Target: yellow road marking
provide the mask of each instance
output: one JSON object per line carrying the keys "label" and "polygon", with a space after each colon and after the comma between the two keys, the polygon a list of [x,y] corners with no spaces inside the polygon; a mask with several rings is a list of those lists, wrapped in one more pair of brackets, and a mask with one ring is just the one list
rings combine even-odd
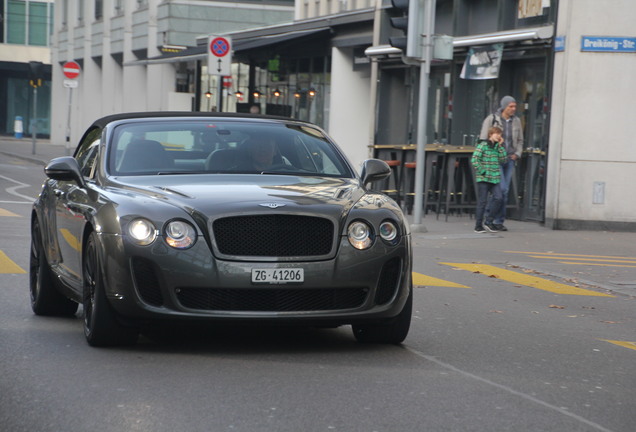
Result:
{"label": "yellow road marking", "polygon": [[13,261],[2,251],[0,251],[0,273],[5,274],[23,274],[27,272],[24,270]]}
{"label": "yellow road marking", "polygon": [[530,257],[535,258],[551,259],[560,260],[567,259],[572,260],[585,261],[608,262],[636,264],[636,260],[618,259],[611,259],[585,258],[577,258],[565,255],[553,256],[542,256],[530,255]]}
{"label": "yellow road marking", "polygon": [[578,257],[599,258],[622,259],[632,260],[636,260],[636,257],[626,257],[606,256],[594,255],[572,254],[566,254],[551,252],[539,252],[517,251],[504,251],[507,253],[512,253],[532,255],[541,255],[554,256],[556,255],[564,257]]}
{"label": "yellow road marking", "polygon": [[579,288],[537,277],[519,273],[503,269],[488,265],[457,263],[440,263],[476,273],[480,273],[490,277],[498,278],[506,281],[539,289],[559,294],[572,295],[596,296],[603,297],[614,297],[614,296],[585,289]]}
{"label": "yellow road marking", "polygon": [[600,339],[607,342],[623,347],[631,349],[636,350],[636,342],[622,341],[614,340]]}
{"label": "yellow road marking", "polygon": [[19,215],[4,209],[0,208],[0,217],[20,217]]}
{"label": "yellow road marking", "polygon": [[609,264],[599,264],[583,262],[573,262],[561,261],[560,263],[566,264],[581,265],[597,266],[612,267],[619,267],[636,268],[636,265],[629,265]]}
{"label": "yellow road marking", "polygon": [[470,287],[448,281],[424,275],[419,273],[413,272],[412,275],[414,285],[425,286],[455,287],[458,288],[466,288],[470,289]]}
{"label": "yellow road marking", "polygon": [[78,239],[74,236],[66,229],[60,229],[60,231],[63,237],[70,246],[74,249],[78,251],[80,251],[80,243]]}

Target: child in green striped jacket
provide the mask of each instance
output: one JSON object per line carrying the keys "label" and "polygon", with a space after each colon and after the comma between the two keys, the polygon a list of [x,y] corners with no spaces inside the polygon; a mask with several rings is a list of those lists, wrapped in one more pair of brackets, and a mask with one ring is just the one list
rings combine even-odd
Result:
{"label": "child in green striped jacket", "polygon": [[[493,216],[497,214],[500,207],[503,203],[503,198],[500,186],[501,178],[501,164],[506,161],[507,157],[505,148],[503,145],[502,129],[496,126],[492,126],[488,131],[488,139],[480,141],[477,145],[471,159],[471,163],[474,168],[476,177],[478,198],[475,219],[476,221],[475,232],[482,233],[487,231],[494,232],[498,232],[493,223]],[[484,223],[484,215],[489,193],[492,197],[492,202]]]}

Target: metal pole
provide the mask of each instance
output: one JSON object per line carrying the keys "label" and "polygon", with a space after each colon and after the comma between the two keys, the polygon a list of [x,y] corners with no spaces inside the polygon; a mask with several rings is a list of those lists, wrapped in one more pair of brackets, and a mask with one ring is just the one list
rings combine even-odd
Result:
{"label": "metal pole", "polygon": [[428,96],[430,69],[430,65],[432,57],[433,35],[435,8],[435,0],[425,0],[424,23],[423,31],[424,41],[422,61],[420,64],[420,76],[419,91],[416,154],[415,190],[414,205],[414,220],[411,226],[412,231],[417,232],[427,232],[426,228],[422,223],[423,202],[425,170],[425,149],[427,132],[428,102]]}
{"label": "metal pole", "polygon": [[34,86],[33,91],[33,112],[31,120],[32,148],[32,154],[35,155],[36,153],[36,146],[37,124],[37,86]]}
{"label": "metal pole", "polygon": [[70,86],[68,89],[68,113],[67,117],[66,136],[66,155],[70,155],[70,137],[71,121],[72,99],[72,89]]}

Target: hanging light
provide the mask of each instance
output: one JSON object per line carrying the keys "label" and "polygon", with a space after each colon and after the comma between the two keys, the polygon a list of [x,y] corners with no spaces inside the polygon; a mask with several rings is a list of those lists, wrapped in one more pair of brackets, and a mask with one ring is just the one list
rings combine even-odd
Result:
{"label": "hanging light", "polygon": [[310,88],[308,92],[308,94],[310,97],[314,97],[316,94],[317,93],[315,89],[314,88]]}
{"label": "hanging light", "polygon": [[212,93],[208,90],[205,94],[206,98],[210,99],[212,95]]}
{"label": "hanging light", "polygon": [[244,94],[240,91],[236,91],[235,95],[238,100],[243,100]]}
{"label": "hanging light", "polygon": [[258,99],[261,95],[261,93],[257,90],[255,90],[252,94],[254,98]]}
{"label": "hanging light", "polygon": [[300,91],[296,90],[294,93],[294,98],[299,99],[301,98],[301,94]]}
{"label": "hanging light", "polygon": [[278,97],[282,96],[281,95],[281,93],[279,89],[277,87],[273,92],[273,96]]}

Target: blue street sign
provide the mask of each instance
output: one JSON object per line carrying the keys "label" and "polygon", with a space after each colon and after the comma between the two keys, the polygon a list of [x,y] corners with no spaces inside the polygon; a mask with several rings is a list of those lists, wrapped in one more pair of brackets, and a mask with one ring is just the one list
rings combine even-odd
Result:
{"label": "blue street sign", "polygon": [[607,37],[581,36],[581,51],[592,52],[606,52],[629,53],[636,53],[636,37]]}

